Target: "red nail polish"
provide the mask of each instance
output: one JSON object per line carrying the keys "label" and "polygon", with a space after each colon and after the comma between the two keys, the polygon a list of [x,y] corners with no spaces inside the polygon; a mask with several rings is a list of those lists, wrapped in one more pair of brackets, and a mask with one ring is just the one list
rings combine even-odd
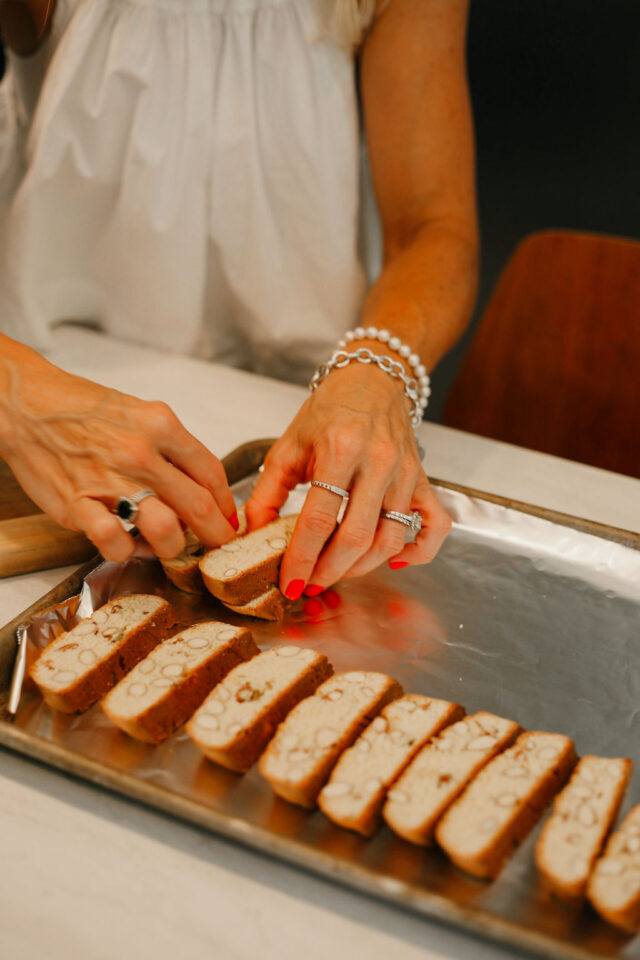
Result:
{"label": "red nail polish", "polygon": [[324,587],[312,584],[309,584],[305,589],[305,594],[309,597],[315,597],[322,593],[325,589]]}
{"label": "red nail polish", "polygon": [[394,570],[402,568],[408,566],[408,562],[402,561],[389,561],[389,567]]}
{"label": "red nail polish", "polygon": [[303,579],[296,579],[291,581],[284,591],[286,597],[291,600],[294,601],[299,599],[303,591],[305,584]]}
{"label": "red nail polish", "polygon": [[228,521],[234,530],[237,532],[239,528],[239,520],[237,512],[238,511],[234,511],[232,515],[228,519]]}
{"label": "red nail polish", "polygon": [[316,598],[312,598],[305,600],[303,609],[306,616],[313,619],[318,617],[322,613],[324,608],[322,602]]}

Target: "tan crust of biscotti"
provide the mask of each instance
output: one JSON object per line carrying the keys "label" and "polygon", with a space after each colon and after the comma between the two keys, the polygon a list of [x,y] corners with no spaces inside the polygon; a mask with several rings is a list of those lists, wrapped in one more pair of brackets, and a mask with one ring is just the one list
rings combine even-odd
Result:
{"label": "tan crust of biscotti", "polygon": [[632,761],[626,758],[604,758],[585,755],[577,764],[568,783],[555,799],[553,811],[544,825],[536,846],[536,862],[547,889],[563,900],[574,900],[583,896],[591,870],[620,808],[632,771]]}
{"label": "tan crust of biscotti", "polygon": [[206,589],[202,580],[199,567],[200,560],[206,549],[191,530],[185,530],[186,544],[184,550],[175,557],[168,559],[161,559],[161,563],[166,576],[176,587],[184,592],[199,594],[205,593]]}
{"label": "tan crust of biscotti", "polygon": [[414,694],[409,694],[389,703],[369,725],[351,747],[340,756],[328,781],[318,795],[318,805],[328,818],[340,826],[370,837],[380,824],[381,811],[388,789],[425,743],[446,726],[464,717],[464,708],[457,704]]}
{"label": "tan crust of biscotti", "polygon": [[423,747],[389,791],[383,814],[385,821],[395,833],[412,843],[424,846],[432,844],[435,824],[477,773],[495,756],[512,743],[521,730],[516,722],[482,711],[448,726]]}
{"label": "tan crust of biscotti", "polygon": [[[199,594],[203,594],[207,592],[200,572],[199,563],[206,550],[206,548],[191,530],[187,529],[185,533],[185,548],[176,557],[168,559],[161,559],[161,563],[167,577],[176,587],[184,592]],[[237,536],[242,536],[246,532],[247,524],[244,507],[239,507],[237,513],[239,526],[238,527]]]}
{"label": "tan crust of biscotti", "polygon": [[257,759],[281,722],[300,700],[311,695],[333,673],[333,668],[325,656],[314,651],[290,645],[284,645],[264,652],[249,662],[234,669],[210,694],[188,723],[186,729],[196,746],[211,760],[238,773],[248,770]]}
{"label": "tan crust of biscotti", "polygon": [[319,687],[315,694],[298,704],[281,725],[260,760],[259,771],[278,795],[292,803],[309,809],[314,807],[319,793],[341,753],[350,746],[386,704],[402,695],[402,689],[396,681],[381,673],[353,671],[334,676]]}
{"label": "tan crust of biscotti", "polygon": [[605,920],[631,934],[640,933],[640,804],[636,804],[624,819],[620,827],[609,838],[603,856],[597,860],[587,885],[587,896],[592,906]]}
{"label": "tan crust of biscotti", "polygon": [[[258,654],[259,650],[249,630],[215,622],[203,622],[195,625],[162,642],[106,695],[101,705],[107,716],[121,729],[132,737],[146,742],[159,743],[166,739],[192,715],[210,692],[234,667]],[[136,712],[139,703],[144,705]],[[149,694],[154,698],[149,703]]]}
{"label": "tan crust of biscotti", "polygon": [[216,549],[209,551],[201,558],[199,566],[204,584],[211,594],[229,606],[244,606],[277,585],[280,564],[292,535],[297,516],[281,517],[261,528],[236,538]]}
{"label": "tan crust of biscotti", "polygon": [[477,775],[439,821],[435,831],[436,840],[452,861],[463,870],[479,878],[493,878],[527,835],[553,797],[563,785],[576,761],[574,745],[570,739],[560,734],[527,732],[520,735],[515,744],[489,762]]}
{"label": "tan crust of biscotti", "polygon": [[[52,641],[31,667],[30,674],[48,705],[62,713],[84,712],[104,695],[167,634],[176,621],[175,613],[168,602],[156,596],[128,595],[110,601],[71,630]],[[95,652],[96,638],[106,639],[99,625],[106,629],[115,629],[109,626],[109,616],[121,620],[127,616],[127,607],[131,607],[138,600],[143,609],[147,604],[152,611],[146,618],[141,610],[141,622],[125,631],[125,635],[118,638],[117,630],[109,640],[109,648],[107,654],[92,663],[85,663],[80,656],[88,660]],[[75,650],[80,666],[74,679],[70,676],[68,684],[62,687],[60,673],[72,673],[68,670],[60,670],[58,662],[62,654]],[[88,633],[91,624],[97,628],[97,633]]]}
{"label": "tan crust of biscotti", "polygon": [[278,587],[273,587],[245,605],[224,604],[227,608],[240,615],[254,617],[271,621],[278,621],[283,618],[287,610],[292,604],[282,593]]}

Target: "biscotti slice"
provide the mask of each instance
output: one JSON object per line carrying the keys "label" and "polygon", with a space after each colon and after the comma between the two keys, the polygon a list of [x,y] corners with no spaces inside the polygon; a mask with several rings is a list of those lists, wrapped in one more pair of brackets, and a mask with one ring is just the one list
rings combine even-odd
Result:
{"label": "biscotti slice", "polygon": [[[195,534],[189,528],[185,532],[185,547],[182,552],[172,559],[161,559],[162,566],[169,580],[182,591],[197,594],[206,593],[199,567],[200,558],[208,551]],[[239,526],[238,527],[237,536],[241,536],[246,532],[247,522],[244,507],[239,507],[237,513]]]}
{"label": "biscotti slice", "polygon": [[280,562],[289,543],[298,517],[292,515],[279,518],[259,529],[239,537],[205,554],[200,561],[200,569],[205,586],[217,598],[230,605],[241,606],[250,602],[277,584]]}
{"label": "biscotti slice", "polygon": [[612,759],[586,755],[578,763],[568,784],[555,799],[553,812],[544,825],[536,847],[536,863],[550,890],[565,900],[583,896],[591,870],[620,807],[632,770],[632,761],[625,758]]}
{"label": "biscotti slice", "polygon": [[526,836],[552,798],[561,787],[576,761],[574,746],[569,738],[559,734],[540,732],[527,732],[520,735],[515,744],[489,762],[443,816],[436,828],[436,840],[455,864],[470,874],[482,878],[496,877],[504,863]]}
{"label": "biscotti slice", "polygon": [[432,842],[435,825],[445,811],[482,767],[513,741],[520,731],[520,726],[515,722],[484,711],[464,718],[449,726],[422,749],[390,790],[383,812],[384,819],[394,832],[413,843],[426,846]]}
{"label": "biscotti slice", "polygon": [[604,854],[596,863],[588,883],[587,891],[588,899],[599,914],[609,922],[632,934],[640,932],[640,804],[637,804],[626,816],[621,826],[609,839]]}
{"label": "biscotti slice", "polygon": [[319,687],[315,694],[303,701],[287,716],[260,760],[259,771],[278,795],[291,802],[307,808],[314,807],[319,792],[341,753],[354,742],[364,728],[380,711],[385,705],[402,694],[402,689],[396,681],[381,673],[353,671],[334,676]]}
{"label": "biscotti slice", "polygon": [[185,592],[199,594],[206,592],[199,567],[200,560],[206,551],[205,547],[191,530],[185,530],[185,547],[181,553],[171,559],[161,559],[162,566],[167,577],[176,587]]}
{"label": "biscotti slice", "polygon": [[133,594],[123,596],[104,605],[87,618],[49,644],[31,668],[30,675],[51,707],[66,713],[85,711],[109,690],[122,677],[154,648],[176,621],[175,613],[167,601],[157,596]]}
{"label": "biscotti slice", "polygon": [[272,587],[256,598],[243,605],[224,604],[231,610],[242,615],[268,620],[275,621],[282,619],[291,602],[282,593],[278,587]]}
{"label": "biscotti slice", "polygon": [[370,724],[352,746],[341,755],[328,781],[319,794],[318,805],[331,820],[341,826],[370,837],[380,823],[380,813],[387,790],[426,741],[447,725],[464,716],[464,708],[457,704],[413,694],[409,694],[389,703]]}
{"label": "biscotti slice", "polygon": [[237,667],[216,687],[187,724],[187,732],[195,744],[206,756],[225,767],[240,772],[247,770],[256,760],[280,723],[287,714],[302,698],[310,695],[333,671],[326,657],[312,650],[287,645],[274,648]]}
{"label": "biscotti slice", "polygon": [[193,626],[162,642],[106,695],[101,705],[108,717],[125,732],[140,740],[158,743],[165,739],[188,719],[211,691],[232,668],[260,653],[249,630],[216,622],[204,622]]}

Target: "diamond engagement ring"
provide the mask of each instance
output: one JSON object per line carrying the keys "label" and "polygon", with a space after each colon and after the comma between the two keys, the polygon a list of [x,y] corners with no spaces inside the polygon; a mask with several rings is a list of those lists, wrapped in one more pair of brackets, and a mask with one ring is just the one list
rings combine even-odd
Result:
{"label": "diamond engagement ring", "polygon": [[415,538],[420,531],[422,526],[422,519],[421,514],[417,511],[413,511],[411,515],[396,511],[382,511],[382,518],[387,519],[394,520],[401,523],[410,528],[411,532]]}
{"label": "diamond engagement ring", "polygon": [[327,490],[339,496],[344,499],[348,499],[350,495],[349,491],[335,485],[317,480],[312,480],[310,484]]}
{"label": "diamond engagement ring", "polygon": [[147,489],[143,489],[130,497],[124,496],[120,496],[115,507],[112,512],[120,519],[124,526],[133,524],[139,511],[139,505],[142,500],[148,497],[156,497],[157,495],[153,490]]}

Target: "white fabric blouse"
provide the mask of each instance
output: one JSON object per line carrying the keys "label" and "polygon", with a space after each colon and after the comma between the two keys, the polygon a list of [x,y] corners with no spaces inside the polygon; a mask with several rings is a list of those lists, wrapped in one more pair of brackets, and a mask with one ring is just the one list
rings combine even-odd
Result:
{"label": "white fabric blouse", "polygon": [[52,326],[63,321],[88,322],[116,337],[239,366],[286,379],[305,381],[344,331],[356,322],[366,283],[358,254],[360,153],[353,60],[322,34],[317,0],[58,0],[52,32],[41,52],[29,59],[12,57],[0,93],[0,330],[46,352]]}

